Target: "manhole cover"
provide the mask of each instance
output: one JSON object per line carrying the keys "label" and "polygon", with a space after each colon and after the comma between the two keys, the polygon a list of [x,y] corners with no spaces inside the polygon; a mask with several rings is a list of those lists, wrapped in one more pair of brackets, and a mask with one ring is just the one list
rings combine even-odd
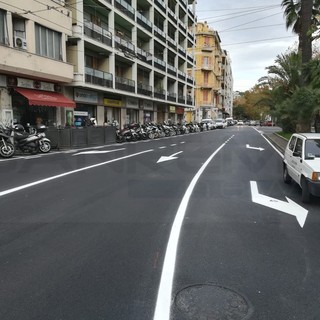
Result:
{"label": "manhole cover", "polygon": [[206,284],[198,284],[183,289],[176,295],[175,302],[178,309],[189,318],[195,320],[236,320],[249,319],[247,317],[252,312],[249,304],[244,297],[243,297],[238,293],[228,288],[216,285]]}

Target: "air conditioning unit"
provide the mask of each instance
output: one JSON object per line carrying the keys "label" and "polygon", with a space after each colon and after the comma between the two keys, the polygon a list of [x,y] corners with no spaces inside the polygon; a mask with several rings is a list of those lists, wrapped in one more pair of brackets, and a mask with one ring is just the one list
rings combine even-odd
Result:
{"label": "air conditioning unit", "polygon": [[16,47],[23,49],[27,49],[27,44],[26,39],[25,39],[21,37],[15,37],[14,39],[14,43],[15,47]]}

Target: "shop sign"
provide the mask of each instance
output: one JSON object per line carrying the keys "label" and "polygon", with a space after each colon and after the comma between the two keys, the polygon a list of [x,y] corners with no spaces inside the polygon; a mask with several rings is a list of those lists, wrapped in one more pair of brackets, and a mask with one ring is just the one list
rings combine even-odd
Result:
{"label": "shop sign", "polygon": [[179,114],[184,114],[184,108],[180,107],[177,107],[176,109],[176,113]]}
{"label": "shop sign", "polygon": [[76,102],[80,102],[94,104],[98,104],[98,93],[96,92],[86,90],[78,89],[74,89],[74,99]]}
{"label": "shop sign", "polygon": [[143,100],[141,104],[141,107],[145,110],[153,111],[154,110],[153,106],[153,102],[149,101]]}
{"label": "shop sign", "polygon": [[176,107],[174,106],[169,106],[169,112],[172,113],[176,113]]}
{"label": "shop sign", "polygon": [[74,112],[74,116],[88,116],[88,112],[86,111],[74,111],[73,114]]}
{"label": "shop sign", "polygon": [[8,84],[11,85],[15,85],[18,87],[24,88],[35,89],[40,90],[53,92],[55,91],[55,87],[54,83],[50,83],[37,80],[28,79],[22,78],[17,78],[15,83],[14,84],[15,80],[14,78],[9,78],[8,80]]}
{"label": "shop sign", "polygon": [[126,103],[127,101],[127,108],[134,109],[139,109],[139,106],[138,99],[127,98]]}
{"label": "shop sign", "polygon": [[122,100],[109,99],[105,98],[104,97],[103,102],[105,106],[116,107],[122,107]]}

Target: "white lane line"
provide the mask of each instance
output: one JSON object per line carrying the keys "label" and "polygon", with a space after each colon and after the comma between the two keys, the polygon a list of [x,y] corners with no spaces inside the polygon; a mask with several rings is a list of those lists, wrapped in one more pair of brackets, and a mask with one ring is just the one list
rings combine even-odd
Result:
{"label": "white lane line", "polygon": [[170,320],[170,315],[171,303],[172,287],[176,258],[177,247],[180,234],[181,228],[184,218],[190,197],[197,182],[203,172],[207,166],[214,157],[226,144],[225,142],[211,155],[201,167],[192,180],[185,193],[183,197],[175,217],[171,230],[165,256],[158,293],[155,311],[153,320]]}
{"label": "white lane line", "polygon": [[74,170],[57,175],[40,180],[36,181],[23,185],[13,188],[6,190],[0,192],[0,197],[5,195],[19,191],[33,186],[53,180],[69,175],[76,173],[94,168],[125,159],[146,153],[154,151],[155,150],[152,149],[148,150],[136,153],[118,158],[107,161],[93,165]]}

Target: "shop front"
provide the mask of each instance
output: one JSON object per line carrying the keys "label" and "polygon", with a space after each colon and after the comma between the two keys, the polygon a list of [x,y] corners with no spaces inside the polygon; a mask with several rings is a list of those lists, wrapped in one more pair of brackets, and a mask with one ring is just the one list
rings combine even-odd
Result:
{"label": "shop front", "polygon": [[74,91],[74,99],[76,103],[76,107],[74,110],[73,117],[69,114],[67,114],[67,126],[71,126],[80,127],[89,126],[94,123],[97,116],[98,94],[97,92],[86,90],[75,88]]}
{"label": "shop front", "polygon": [[62,93],[55,91],[56,87],[52,84],[36,81],[23,79],[25,80],[23,82],[19,81],[18,84],[23,84],[26,86],[29,82],[33,82],[35,87],[39,89],[20,87],[11,87],[12,100],[13,122],[21,124],[25,126],[27,124],[36,125],[43,124],[47,126],[56,126],[61,123],[61,113],[60,107],[73,109],[76,106],[74,101],[64,96]]}
{"label": "shop front", "polygon": [[176,107],[174,106],[169,106],[169,112],[168,121],[169,119],[172,123],[176,123],[177,119],[176,118]]}
{"label": "shop front", "polygon": [[184,112],[184,108],[180,107],[176,107],[177,123],[183,123],[184,119],[185,121]]}
{"label": "shop front", "polygon": [[138,99],[132,98],[127,98],[126,101],[126,124],[139,123],[139,103]]}
{"label": "shop front", "polygon": [[143,109],[143,123],[149,123],[155,121],[154,112],[153,102],[152,101],[142,100],[140,102],[140,108]]}
{"label": "shop front", "polygon": [[103,99],[104,109],[104,122],[107,124],[121,124],[121,109],[123,104],[121,99],[115,99],[105,98]]}

